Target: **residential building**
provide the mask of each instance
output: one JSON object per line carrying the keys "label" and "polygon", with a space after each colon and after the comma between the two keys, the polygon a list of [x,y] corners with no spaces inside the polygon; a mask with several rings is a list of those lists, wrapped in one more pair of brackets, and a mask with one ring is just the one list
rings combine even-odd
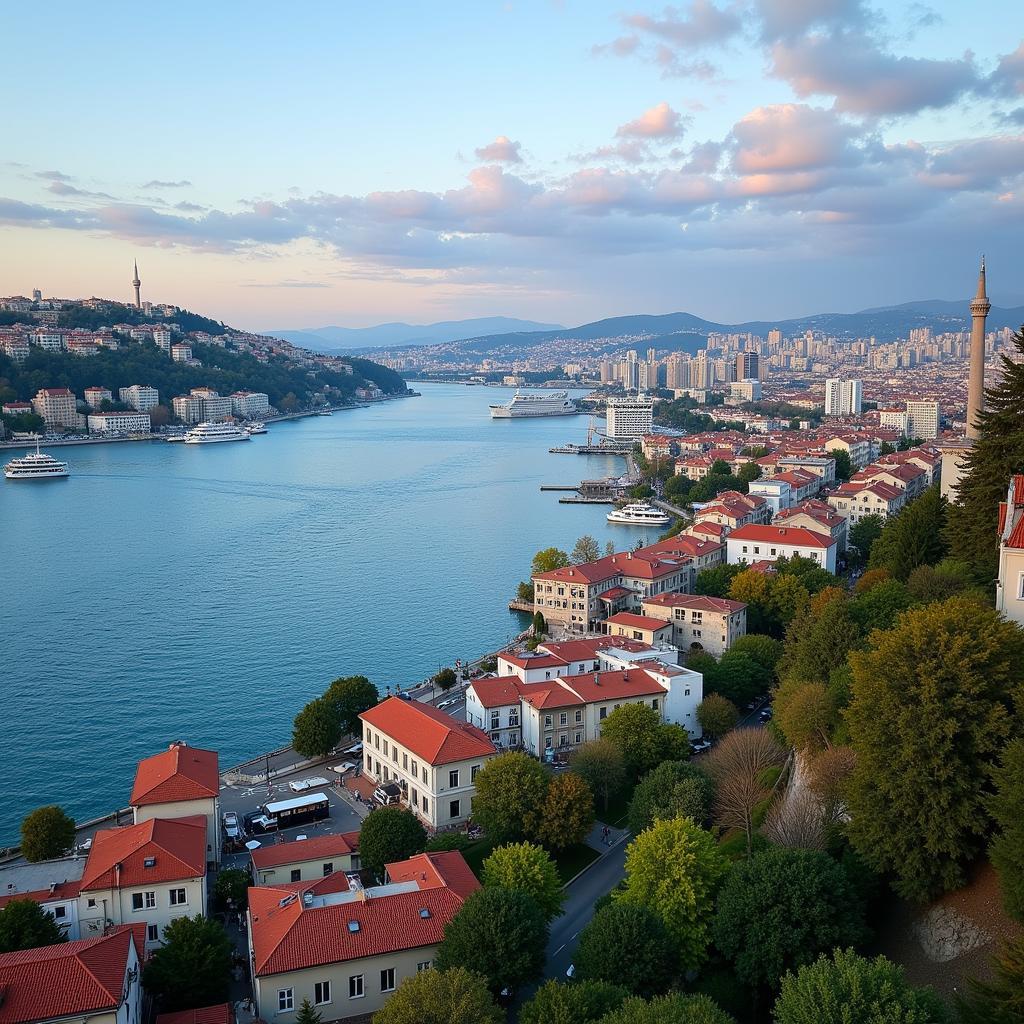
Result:
{"label": "residential building", "polygon": [[686,652],[706,652],[717,657],[730,648],[735,640],[746,634],[746,604],[737,601],[700,595],[664,594],[643,602],[643,611],[645,616],[666,621],[672,628],[671,643]]}
{"label": "residential building", "polygon": [[915,439],[928,440],[936,438],[939,433],[940,414],[939,403],[935,401],[915,400],[907,400],[906,405],[907,422],[906,431],[907,436]]}
{"label": "residential building", "polygon": [[639,395],[635,397],[611,398],[607,399],[606,432],[609,438],[616,441],[637,440],[652,432],[654,399]]}
{"label": "residential building", "polygon": [[32,401],[34,411],[44,419],[48,430],[54,427],[69,427],[77,430],[79,423],[75,396],[69,389],[62,387],[58,388],[43,388],[38,391]]}
{"label": "residential building", "polygon": [[170,354],[173,361],[178,362],[189,362],[193,357],[191,348],[188,344],[178,343],[170,346]]}
{"label": "residential building", "polygon": [[[467,687],[465,693],[466,700],[465,711],[467,722],[485,732],[496,749],[517,749],[521,743],[521,715],[519,690],[517,684],[521,677],[510,679],[491,676],[476,680]],[[565,667],[561,661],[542,654],[536,654],[537,660],[547,663],[549,677],[552,670]],[[504,666],[499,659],[499,670],[506,668],[505,675],[512,675],[510,659],[517,656],[507,656]],[[521,657],[524,664],[535,656],[530,652],[525,652]]]}
{"label": "residential building", "polygon": [[877,459],[875,464],[883,466],[911,464],[921,469],[925,474],[924,488],[932,486],[938,480],[940,472],[942,459],[940,451],[936,448],[921,446],[902,451],[892,452]]}
{"label": "residential building", "polygon": [[627,612],[619,612],[606,619],[602,625],[606,634],[612,637],[624,637],[650,645],[672,642],[672,627],[659,618],[653,618],[646,615]]}
{"label": "residential building", "polygon": [[4,402],[0,410],[5,415],[15,416],[34,413],[34,407],[32,403],[19,401]]}
{"label": "residential building", "polygon": [[98,412],[87,415],[88,430],[92,433],[107,433],[111,432],[132,433],[151,433],[151,421],[149,413],[144,413],[120,411]]}
{"label": "residential building", "polygon": [[297,838],[292,841],[263,846],[252,851],[251,856],[254,877],[257,885],[274,885],[284,882],[294,883],[315,881],[338,872],[358,871],[360,867],[358,848],[359,844],[359,832],[350,832],[339,834]]}
{"label": "residential building", "polygon": [[182,741],[175,741],[168,749],[139,762],[129,802],[133,812],[133,821],[138,824],[156,818],[181,818],[200,815],[207,821],[207,860],[215,863],[220,861],[219,794],[220,784],[218,757],[216,752],[190,746]]}
{"label": "residential building", "polygon": [[777,464],[778,472],[790,472],[796,469],[820,478],[821,486],[827,487],[833,485],[836,479],[836,464],[834,458],[805,455],[787,455],[779,458]]}
{"label": "residential building", "polygon": [[835,573],[837,544],[830,536],[797,527],[749,525],[733,531],[726,540],[729,564],[750,564],[757,561],[775,561],[779,558],[798,555],[815,561],[829,572]]}
{"label": "residential building", "polygon": [[[152,329],[152,338],[155,344],[165,352],[172,352],[172,333],[168,328],[161,326],[154,326]],[[191,349],[189,349],[189,357],[191,357]]]}
{"label": "residential building", "polygon": [[774,477],[764,477],[749,482],[748,489],[749,494],[763,499],[770,509],[773,517],[783,509],[790,507],[793,503],[790,483],[786,480]]}
{"label": "residential building", "polygon": [[364,773],[379,784],[396,781],[402,790],[403,800],[432,830],[460,824],[470,816],[477,771],[498,752],[483,731],[427,704],[391,697],[362,714]]}
{"label": "residential building", "polygon": [[902,436],[908,436],[908,415],[905,410],[897,409],[879,409],[879,426],[883,428],[897,429]]}
{"label": "residential building", "polygon": [[848,523],[846,517],[840,514],[828,502],[815,499],[811,499],[785,510],[780,511],[773,524],[804,528],[827,535],[837,542],[837,552],[845,552],[848,542]]}
{"label": "residential building", "polygon": [[479,888],[479,883],[458,852],[420,854],[408,860],[387,865],[385,884],[363,889],[356,875],[337,874],[305,886],[256,887],[249,890],[248,922],[249,950],[257,1017],[267,1021],[292,1023],[305,999],[326,1019],[368,1021],[404,980],[432,967],[446,926],[458,912],[466,898]]}
{"label": "residential building", "polygon": [[203,399],[194,395],[187,396],[177,396],[172,399],[172,411],[177,419],[187,424],[195,424],[203,421]]}
{"label": "residential building", "polygon": [[130,405],[138,412],[148,412],[159,404],[159,396],[156,389],[148,386],[140,385],[134,385],[119,389],[119,400],[123,403]]}
{"label": "residential building", "polygon": [[999,557],[996,590],[996,608],[1008,619],[1024,627],[1024,475],[1018,474],[1011,477],[1006,500],[999,505]]}
{"label": "residential building", "polygon": [[201,400],[201,416],[203,421],[214,421],[226,419],[232,415],[232,400],[226,396],[220,396],[218,392],[209,388],[193,388],[190,393],[192,397]]}
{"label": "residential building", "polygon": [[910,461],[898,464],[884,464],[874,463],[855,473],[851,478],[851,482],[859,482],[871,480],[884,482],[906,493],[908,501],[923,493],[926,488],[927,472]]}
{"label": "residential building", "polygon": [[170,819],[156,818],[129,826],[99,830],[94,837],[80,884],[78,916],[82,935],[98,935],[111,925],[146,923],[146,949],[156,948],[169,922],[182,917],[206,914],[206,820],[198,816]]}
{"label": "residential building", "polygon": [[760,374],[760,355],[756,352],[744,351],[738,353],[736,357],[736,381],[759,380]]}
{"label": "residential building", "polygon": [[143,953],[138,927],[114,927],[107,934],[76,941],[0,954],[0,1023],[5,1024],[55,1024],[58,1020],[86,1024],[137,1024],[144,1019],[145,1004],[141,976]]}
{"label": "residential building", "polygon": [[729,384],[730,398],[735,402],[753,402],[762,400],[762,386],[760,381],[756,379],[742,379]]}
{"label": "residential building", "polygon": [[828,496],[827,501],[838,513],[846,518],[851,526],[868,516],[878,515],[886,520],[900,511],[906,500],[905,492],[881,480],[875,481],[847,481]]}
{"label": "residential building", "polygon": [[92,386],[84,389],[83,395],[86,403],[93,409],[99,409],[104,401],[112,401],[112,393],[109,389],[98,386]]}
{"label": "residential building", "polygon": [[85,860],[77,855],[38,862],[16,862],[0,867],[0,911],[12,900],[30,899],[37,903],[53,917],[69,941],[77,940],[81,937],[78,916],[79,883],[85,867]]}
{"label": "residential building", "polygon": [[30,353],[30,348],[28,342],[23,338],[19,336],[10,336],[2,339],[0,345],[6,355],[16,363],[22,363],[27,359]]}
{"label": "residential building", "polygon": [[57,352],[62,350],[64,346],[64,336],[61,332],[40,330],[30,334],[30,343],[46,351]]}
{"label": "residential building", "polygon": [[162,1013],[156,1016],[155,1024],[237,1024],[233,1003],[224,1003],[213,1006],[200,1007],[186,1010]]}
{"label": "residential building", "polygon": [[862,409],[862,380],[844,380],[836,378],[826,380],[825,388],[825,415],[838,417],[851,416],[860,416]]}
{"label": "residential building", "polygon": [[873,444],[872,439],[854,434],[835,436],[824,441],[823,448],[827,451],[845,451],[850,459],[851,467],[861,467],[867,465],[877,453],[877,447]]}
{"label": "residential building", "polygon": [[694,505],[694,523],[710,522],[718,524],[726,528],[726,533],[730,530],[749,523],[767,523],[771,521],[772,509],[766,498],[759,495],[743,494],[737,491],[724,491],[711,501],[699,506]]}
{"label": "residential building", "polygon": [[246,391],[237,391],[230,396],[232,414],[245,418],[252,418],[266,415],[269,410],[269,396],[264,393],[258,393]]}
{"label": "residential building", "polygon": [[641,451],[646,459],[666,459],[677,455],[679,450],[677,440],[670,436],[663,434],[646,434],[641,439]]}

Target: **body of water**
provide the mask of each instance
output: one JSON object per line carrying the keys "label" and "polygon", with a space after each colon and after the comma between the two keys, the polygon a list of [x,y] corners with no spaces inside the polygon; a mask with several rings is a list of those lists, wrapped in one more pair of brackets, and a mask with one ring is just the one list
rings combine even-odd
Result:
{"label": "body of water", "polygon": [[537,549],[553,544],[567,549],[585,532],[624,549],[658,532],[607,524],[607,506],[558,505],[558,493],[539,492],[540,483],[564,484],[624,472],[621,458],[548,454],[550,445],[586,439],[586,416],[491,421],[487,405],[509,399],[510,389],[418,384],[424,396],[275,425],[247,443],[192,446],[152,442],[51,449],[72,466],[69,480],[0,482],[0,559],[5,583],[0,598],[0,745],[6,796],[0,804],[0,845],[15,839],[21,816],[40,804],[57,802],[80,820],[127,804],[136,761],[178,738],[218,750],[224,767],[288,742],[294,714],[338,675],[365,674],[380,687],[417,682],[458,658],[472,658],[505,642],[523,627],[505,608]]}

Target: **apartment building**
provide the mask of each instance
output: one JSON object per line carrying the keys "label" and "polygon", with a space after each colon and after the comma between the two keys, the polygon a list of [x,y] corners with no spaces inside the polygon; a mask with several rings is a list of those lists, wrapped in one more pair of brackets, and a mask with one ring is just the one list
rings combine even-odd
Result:
{"label": "apartment building", "polygon": [[641,451],[646,459],[666,459],[677,455],[679,450],[677,439],[666,434],[646,434],[641,439]]}
{"label": "apartment building", "polygon": [[834,458],[830,458],[806,455],[787,455],[779,458],[777,465],[780,472],[787,472],[798,470],[819,478],[820,486],[827,487],[833,485],[836,479],[836,466]]}
{"label": "apartment building", "polygon": [[148,412],[159,404],[159,396],[156,389],[148,386],[138,385],[134,385],[119,389],[119,400],[123,403],[127,404],[139,412]]}
{"label": "apartment building", "polygon": [[246,391],[238,391],[230,395],[232,413],[243,418],[251,418],[266,415],[269,410],[269,396],[264,393],[258,393]]}
{"label": "apartment building", "polygon": [[672,627],[661,619],[629,612],[621,612],[607,618],[602,625],[606,634],[612,638],[623,637],[649,645],[655,645],[672,642]]}
{"label": "apartment building", "polygon": [[33,863],[15,862],[0,867],[0,911],[13,900],[33,900],[54,918],[67,940],[74,941],[81,937],[78,916],[79,883],[85,867],[85,860],[77,855]]}
{"label": "apartment building", "polygon": [[737,491],[725,491],[716,496],[713,500],[694,509],[694,523],[711,522],[724,526],[728,531],[749,523],[770,523],[772,512],[771,507],[766,498],[760,495],[743,494]]}
{"label": "apartment building", "polygon": [[383,885],[363,888],[356,875],[335,874],[308,885],[261,887],[249,889],[248,934],[257,1016],[264,1020],[292,1024],[305,999],[328,1021],[369,1020],[404,980],[432,967],[445,928],[479,884],[459,852],[425,853],[387,866]]}
{"label": "apartment building", "polygon": [[92,386],[84,389],[83,395],[86,403],[93,409],[99,409],[104,401],[112,401],[112,393],[109,389],[98,386]]}
{"label": "apartment building", "polygon": [[813,497],[822,489],[822,479],[802,470],[793,470],[788,472],[780,472],[774,476],[751,481],[748,488],[750,495],[763,499],[771,509],[773,517],[778,515],[781,511]]}
{"label": "apartment building", "polygon": [[154,326],[151,330],[151,336],[154,343],[165,352],[171,351],[172,339],[172,333],[170,329],[162,326]]}
{"label": "apartment building", "polygon": [[606,432],[609,438],[616,441],[629,440],[637,440],[652,432],[654,399],[639,395],[635,397],[611,398],[607,399]]}
{"label": "apartment building", "polygon": [[905,492],[882,481],[847,481],[828,496],[827,502],[839,514],[845,517],[851,526],[868,516],[878,515],[885,519],[897,514],[906,502]]}
{"label": "apartment building", "polygon": [[837,544],[837,551],[841,553],[846,550],[848,539],[848,523],[846,517],[840,514],[826,501],[811,499],[785,510],[781,511],[774,521],[774,525],[783,525],[803,528],[829,535]]}
{"label": "apartment building", "polygon": [[159,818],[180,818],[201,816],[206,820],[207,860],[217,864],[220,859],[219,793],[220,785],[218,756],[216,752],[190,746],[182,741],[175,741],[168,749],[139,762],[129,802],[136,824]]}
{"label": "apartment building", "polygon": [[[465,713],[467,722],[487,734],[492,744],[499,750],[517,749],[521,744],[521,711],[518,684],[520,677],[515,675],[512,679],[488,677],[474,681],[466,689]],[[536,659],[549,665],[548,674],[564,667],[561,661],[539,653]],[[527,665],[533,656],[532,652],[526,652],[515,662]],[[499,671],[503,668],[507,670],[512,668],[507,659],[503,667],[499,661]]]}
{"label": "apartment building", "polygon": [[718,657],[732,646],[736,639],[746,634],[746,603],[721,598],[698,595],[664,594],[643,602],[644,616],[664,621],[672,627],[671,643],[686,652],[705,652]]}
{"label": "apartment building", "polygon": [[905,492],[908,501],[923,493],[926,488],[927,475],[925,470],[909,462],[897,465],[873,463],[851,476],[851,482],[875,481],[882,482]]}
{"label": "apartment building", "polygon": [[906,432],[908,437],[917,439],[928,440],[936,438],[939,434],[940,410],[938,401],[914,400],[907,400],[906,405],[907,423]]}
{"label": "apartment building", "polygon": [[1011,477],[1006,500],[999,505],[999,558],[996,591],[996,608],[1009,620],[1024,626],[1024,475],[1018,474]]}
{"label": "apartment building", "polygon": [[877,453],[877,446],[871,438],[858,436],[856,433],[830,437],[822,443],[825,451],[845,451],[850,459],[851,467],[861,467],[867,465]]}
{"label": "apartment building", "polygon": [[470,816],[476,773],[498,751],[483,731],[427,704],[391,697],[362,714],[364,773],[378,783],[396,782],[402,790],[403,802],[431,828],[442,828],[463,823]]}
{"label": "apartment building", "polygon": [[839,417],[860,415],[862,410],[862,380],[844,380],[835,378],[825,380],[825,415]]}
{"label": "apartment building", "polygon": [[0,347],[8,357],[17,363],[22,363],[27,359],[30,353],[30,347],[28,343],[24,338],[17,336],[8,336],[0,340]]}
{"label": "apartment building", "polygon": [[189,394],[189,396],[177,396],[172,399],[172,408],[175,418],[187,424],[196,424],[203,421],[203,403],[201,398]]}
{"label": "apartment building", "polygon": [[78,916],[82,935],[98,935],[111,925],[142,923],[146,925],[146,949],[157,948],[167,925],[176,918],[206,914],[207,822],[198,816],[170,819],[157,818],[129,826],[99,830],[95,835],[80,883]]}
{"label": "apartment building", "polygon": [[44,419],[47,429],[63,426],[78,429],[79,423],[75,395],[68,389],[60,386],[60,388],[41,388],[33,398],[32,403],[35,413]]}
{"label": "apartment building", "polygon": [[17,416],[27,414],[33,414],[34,410],[33,404],[29,402],[13,401],[9,401],[3,403],[0,409],[5,415]]}
{"label": "apartment building", "polygon": [[797,555],[813,560],[830,572],[835,573],[837,544],[831,537],[805,529],[783,526],[745,526],[731,533],[726,541],[729,564],[750,564],[761,561],[773,562],[782,557],[790,558]]}
{"label": "apartment building", "polygon": [[878,409],[879,427],[897,430],[901,436],[908,436],[908,415],[906,411],[897,408],[895,409]]}
{"label": "apartment building", "polygon": [[87,417],[87,423],[90,433],[108,433],[112,432],[133,433],[151,433],[151,419],[149,413],[119,411],[91,413]]}
{"label": "apartment building", "polygon": [[257,885],[275,885],[283,882],[292,883],[313,882],[338,872],[358,871],[360,867],[358,848],[360,833],[356,832],[297,838],[292,841],[263,846],[251,852],[253,875]]}
{"label": "apartment building", "polygon": [[56,331],[49,331],[42,330],[32,332],[29,337],[31,344],[36,346],[45,351],[58,352],[64,348],[65,341],[65,337],[63,333]]}
{"label": "apartment building", "polygon": [[921,446],[903,451],[892,452],[877,459],[875,464],[879,466],[890,466],[910,464],[918,467],[925,473],[924,487],[927,488],[936,482],[940,474],[942,457],[938,449]]}
{"label": "apartment building", "polygon": [[193,357],[192,350],[189,345],[182,343],[178,343],[170,346],[170,353],[171,357],[174,362],[189,362]]}
{"label": "apartment building", "polygon": [[218,392],[209,388],[203,387],[191,389],[190,395],[200,401],[201,416],[203,421],[214,421],[226,419],[232,415],[232,400],[226,396],[220,396]]}

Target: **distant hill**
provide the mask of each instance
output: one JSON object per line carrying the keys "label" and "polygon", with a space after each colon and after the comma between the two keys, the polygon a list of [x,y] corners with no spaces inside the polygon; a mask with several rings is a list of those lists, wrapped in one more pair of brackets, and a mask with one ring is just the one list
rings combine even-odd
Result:
{"label": "distant hill", "polygon": [[457,321],[447,321],[424,325],[415,325],[399,322],[382,324],[365,328],[348,328],[336,326],[298,330],[270,330],[262,333],[304,346],[317,348],[324,351],[377,348],[398,346],[442,344],[467,338],[509,332],[536,332],[563,329],[561,325],[543,323],[506,317],[484,317]]}

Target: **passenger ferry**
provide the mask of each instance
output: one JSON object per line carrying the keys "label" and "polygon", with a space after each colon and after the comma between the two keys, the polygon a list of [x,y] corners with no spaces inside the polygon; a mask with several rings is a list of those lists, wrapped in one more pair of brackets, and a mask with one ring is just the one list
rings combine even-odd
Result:
{"label": "passenger ferry", "polygon": [[517,391],[511,401],[504,405],[490,405],[490,414],[492,418],[515,418],[568,415],[576,415],[579,411],[574,401],[570,399],[566,391],[560,391],[547,394],[523,393]]}
{"label": "passenger ferry", "polygon": [[263,422],[251,422],[244,425],[244,429],[251,435],[268,433],[267,428]]}
{"label": "passenger ferry", "polygon": [[671,521],[671,517],[652,505],[644,502],[630,504],[608,513],[606,517],[607,521],[614,523],[643,526],[661,526],[666,525]]}
{"label": "passenger ferry", "polygon": [[199,424],[185,435],[184,444],[203,444],[236,441],[246,441],[250,439],[250,434],[233,423],[221,422],[205,422]]}
{"label": "passenger ferry", "polygon": [[30,479],[46,479],[67,477],[69,473],[68,463],[59,461],[48,454],[39,452],[39,439],[36,438],[36,453],[13,459],[4,466],[4,477],[9,480]]}

